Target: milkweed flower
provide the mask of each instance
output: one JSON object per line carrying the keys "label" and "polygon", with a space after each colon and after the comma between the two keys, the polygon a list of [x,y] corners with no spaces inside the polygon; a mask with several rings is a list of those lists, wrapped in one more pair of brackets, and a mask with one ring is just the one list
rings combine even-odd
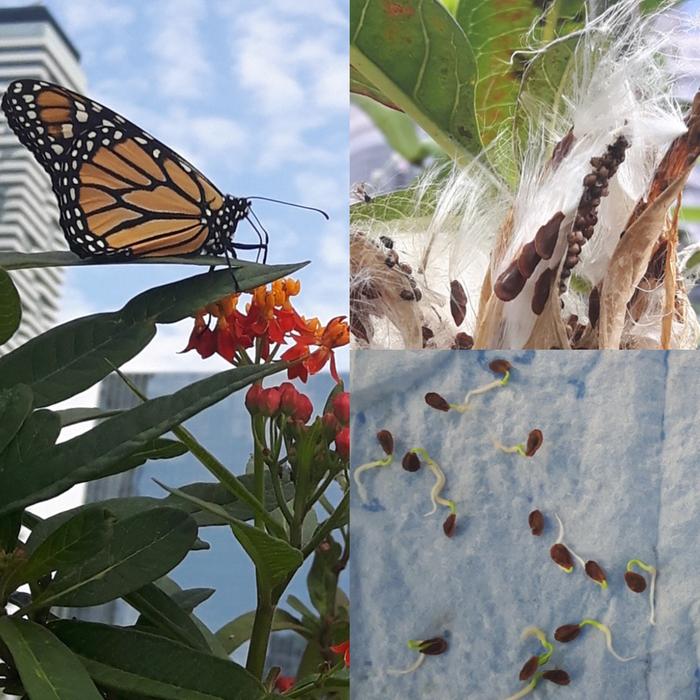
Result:
{"label": "milkweed flower", "polygon": [[332,646],[331,645],[330,649],[333,653],[338,655],[342,655],[345,666],[348,668],[350,667],[350,644],[349,640],[336,645]]}

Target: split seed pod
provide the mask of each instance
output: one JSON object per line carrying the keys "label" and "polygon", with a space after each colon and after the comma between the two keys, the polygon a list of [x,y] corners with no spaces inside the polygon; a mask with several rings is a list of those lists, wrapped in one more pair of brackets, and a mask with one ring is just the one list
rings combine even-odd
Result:
{"label": "split seed pod", "polygon": [[534,536],[540,536],[544,529],[544,517],[540,510],[533,510],[528,517],[528,523]]}
{"label": "split seed pod", "polygon": [[526,456],[531,457],[534,455],[541,446],[543,442],[543,435],[540,429],[534,429],[529,433],[526,448]]}
{"label": "split seed pod", "polygon": [[430,392],[425,395],[425,400],[426,404],[435,409],[446,412],[450,410],[450,406],[448,402],[440,395],[434,392]]}
{"label": "split seed pod", "polygon": [[552,669],[554,670],[545,671],[542,675],[543,678],[549,681],[558,685],[564,686],[569,685],[570,681],[569,674],[565,671],[561,669]]}
{"label": "split seed pod", "polygon": [[539,666],[539,656],[532,656],[524,665],[521,670],[519,676],[519,680],[526,681],[530,679],[534,674],[537,670]]}
{"label": "split seed pod", "polygon": [[415,472],[419,470],[421,466],[420,460],[417,455],[413,452],[409,451],[404,456],[402,462],[402,467],[407,471],[411,472]]}
{"label": "split seed pod", "polygon": [[580,624],[566,624],[556,629],[554,635],[556,641],[563,643],[567,643],[574,640],[579,636],[581,629]]}
{"label": "split seed pod", "polygon": [[625,581],[629,589],[636,593],[641,593],[645,591],[647,584],[643,576],[635,572],[627,571],[624,575]]}
{"label": "split seed pod", "polygon": [[392,455],[394,448],[394,442],[392,434],[387,430],[380,430],[377,434],[377,439],[381,446],[384,452],[388,455]]}
{"label": "split seed pod", "polygon": [[565,545],[561,543],[555,543],[550,549],[550,556],[555,563],[566,572],[569,573],[574,569],[574,563],[571,554]]}

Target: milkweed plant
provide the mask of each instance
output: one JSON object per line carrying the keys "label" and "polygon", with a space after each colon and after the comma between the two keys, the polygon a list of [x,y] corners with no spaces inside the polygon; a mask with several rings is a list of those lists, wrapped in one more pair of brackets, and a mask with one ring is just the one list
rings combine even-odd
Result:
{"label": "milkweed plant", "polygon": [[356,201],[351,207],[351,329],[356,347],[605,349],[696,348],[700,329],[688,293],[698,269],[697,244],[689,244],[679,233],[683,188],[700,150],[700,96],[688,102],[678,97],[683,76],[677,50],[695,23],[666,3],[625,0],[609,3],[555,0],[541,4],[529,1],[399,0],[389,3],[351,0],[351,88],[355,101],[386,134],[388,142],[405,159],[424,170],[409,188],[372,198],[370,186],[355,187]]}
{"label": "milkweed plant", "polygon": [[[300,283],[291,276],[303,265],[263,265],[234,260],[232,268],[198,274],[139,294],[118,311],[92,315],[59,325],[0,356],[0,691],[25,698],[70,700],[204,697],[225,700],[264,700],[275,697],[345,700],[349,697],[349,601],[337,583],[349,557],[348,508],[349,398],[336,371],[334,351],[349,342],[349,327],[341,316],[324,323],[301,316],[291,301],[300,294]],[[206,534],[211,527],[228,527],[256,570],[257,608],[212,630],[202,623],[195,608],[215,592],[211,588],[181,589],[170,574],[181,561],[208,547]],[[204,377],[172,394],[148,400],[119,368],[155,339],[158,326],[193,317],[192,337],[182,347],[206,357],[218,353],[232,364],[231,369]],[[42,520],[30,508],[79,484],[135,469],[149,460],[168,460],[188,452],[202,465],[202,482],[188,484],[162,483],[162,498],[124,497],[86,504]],[[223,457],[214,456],[182,423],[237,391],[250,417],[252,456],[242,451]],[[64,252],[24,254],[0,252],[0,346],[10,340],[21,322],[21,300],[9,271],[25,268],[94,264]],[[139,398],[135,408],[108,412],[93,408],[58,409],[56,405],[96,384],[114,371]],[[272,631],[290,630],[305,639],[306,648],[293,675],[281,675],[279,668],[265,668]],[[88,608],[121,599],[139,614],[135,625],[121,626],[68,618],[65,608]],[[327,366],[337,382],[324,406],[314,406],[303,392],[303,382]],[[286,588],[307,560],[311,562],[306,581],[313,610],[292,595],[285,601]],[[93,427],[68,440],[61,436],[65,427],[95,420]],[[229,657],[245,643],[249,644],[244,668]],[[179,263],[222,264],[221,258],[178,258]]]}

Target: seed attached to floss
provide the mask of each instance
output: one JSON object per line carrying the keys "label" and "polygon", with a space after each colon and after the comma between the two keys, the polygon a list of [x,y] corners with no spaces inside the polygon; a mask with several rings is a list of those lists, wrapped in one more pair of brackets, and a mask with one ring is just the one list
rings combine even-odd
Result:
{"label": "seed attached to floss", "polygon": [[441,395],[435,392],[428,392],[425,396],[425,401],[427,405],[434,409],[446,412],[450,410],[451,406]]}
{"label": "seed attached to floss", "polygon": [[528,523],[533,536],[538,536],[542,535],[544,528],[544,517],[540,510],[533,510],[528,517]]}
{"label": "seed attached to floss", "polygon": [[403,469],[409,472],[415,472],[419,470],[421,466],[420,460],[416,454],[412,451],[408,451],[404,456],[402,460],[402,465]]}
{"label": "seed attached to floss", "polygon": [[419,656],[414,664],[405,669],[388,669],[389,675],[404,675],[412,673],[418,669],[422,664],[427,656],[434,656],[442,654],[446,652],[448,648],[446,640],[440,637],[436,637],[425,640],[409,640],[407,644],[408,648],[419,653]]}
{"label": "seed attached to floss", "polygon": [[596,584],[600,585],[602,589],[607,589],[608,585],[606,575],[604,571],[597,562],[590,560],[585,563],[585,572]]}
{"label": "seed attached to floss", "polygon": [[380,430],[377,434],[377,438],[383,450],[387,456],[383,459],[375,460],[359,466],[353,471],[353,477],[357,487],[358,494],[364,503],[368,503],[368,495],[365,487],[360,480],[360,475],[369,469],[389,466],[393,460],[393,447],[394,443],[392,434],[386,430]]}
{"label": "seed attached to floss", "polygon": [[650,616],[649,620],[650,624],[655,625],[655,611],[654,602],[655,586],[657,574],[657,568],[638,559],[632,559],[627,563],[625,576],[625,580],[629,588],[635,592],[643,592],[646,587],[646,582],[641,575],[637,574],[632,570],[636,566],[651,575],[650,594]]}

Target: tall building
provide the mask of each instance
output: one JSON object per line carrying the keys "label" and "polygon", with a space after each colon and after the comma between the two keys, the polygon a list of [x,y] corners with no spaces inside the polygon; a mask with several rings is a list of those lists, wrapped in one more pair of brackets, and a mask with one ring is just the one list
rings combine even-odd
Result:
{"label": "tall building", "polygon": [[[28,150],[22,146],[1,114],[0,119],[0,250],[26,252],[65,249],[66,245],[58,221],[58,210],[48,177]],[[80,92],[85,92],[85,76],[80,66],[80,54],[45,7],[37,5],[0,9],[0,94],[13,79],[34,78],[55,82]],[[12,273],[20,293],[24,312],[21,326],[11,341],[2,348],[8,351],[51,327],[57,315],[62,276],[60,268],[44,268]]]}

